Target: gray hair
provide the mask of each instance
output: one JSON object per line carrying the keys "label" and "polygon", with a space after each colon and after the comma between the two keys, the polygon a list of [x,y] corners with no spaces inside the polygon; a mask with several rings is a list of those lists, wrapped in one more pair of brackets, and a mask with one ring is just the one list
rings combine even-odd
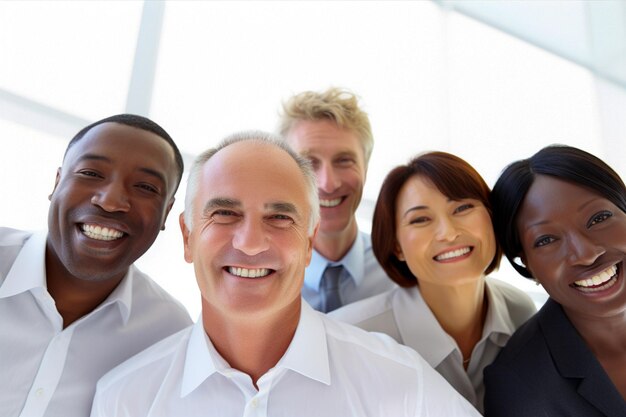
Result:
{"label": "gray hair", "polygon": [[310,161],[296,153],[287,143],[283,138],[266,132],[253,130],[235,133],[223,139],[216,147],[208,149],[198,155],[191,166],[187,183],[184,213],[184,220],[188,229],[192,231],[193,223],[193,202],[196,196],[198,190],[202,169],[205,163],[218,152],[226,147],[239,142],[250,141],[258,143],[266,143],[283,150],[296,162],[305,180],[310,211],[308,233],[312,234],[320,218],[319,199],[317,189],[315,174],[312,168]]}

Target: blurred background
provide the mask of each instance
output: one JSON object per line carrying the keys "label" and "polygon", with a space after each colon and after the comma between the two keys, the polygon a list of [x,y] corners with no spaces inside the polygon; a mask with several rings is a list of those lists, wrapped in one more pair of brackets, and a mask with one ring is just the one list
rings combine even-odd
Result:
{"label": "blurred background", "polygon": [[[359,215],[359,228],[370,231],[372,210],[382,179],[391,168],[423,150],[441,150],[455,153],[474,165],[491,186],[507,163],[529,156],[547,144],[561,143],[580,147],[604,159],[624,177],[626,170],[626,2],[618,0],[566,1],[420,1],[0,1],[0,225],[35,230],[46,227],[48,200],[67,143],[81,127],[109,115],[127,112],[148,116],[163,126],[174,138],[189,165],[195,155],[232,132],[247,129],[276,130],[280,103],[293,93],[343,86],[357,93],[372,122],[375,145]],[[200,311],[200,298],[191,266],[184,262],[178,219],[184,197],[183,184],[167,224],[154,246],[138,261],[139,267],[184,303],[194,319]],[[539,306],[546,298],[543,290],[516,274],[504,259],[497,276],[529,292]]]}

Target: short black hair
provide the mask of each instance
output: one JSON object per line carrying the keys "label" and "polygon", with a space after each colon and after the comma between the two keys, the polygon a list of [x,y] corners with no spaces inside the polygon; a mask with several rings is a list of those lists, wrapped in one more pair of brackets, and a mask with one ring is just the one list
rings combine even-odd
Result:
{"label": "short black hair", "polygon": [[169,134],[159,125],[155,122],[145,117],[133,114],[117,114],[97,121],[81,129],[69,142],[65,151],[64,159],[70,148],[86,134],[90,130],[94,127],[104,123],[117,123],[151,132],[165,140],[173,148],[176,163],[178,167],[177,183],[173,193],[175,193],[180,183],[184,169],[184,164],[182,156],[176,144]]}
{"label": "short black hair", "polygon": [[522,253],[522,246],[516,223],[519,211],[527,194],[537,175],[547,175],[586,188],[612,202],[621,210],[626,213],[626,187],[618,174],[607,164],[592,154],[574,147],[562,145],[551,145],[542,149],[529,158],[517,161],[509,165],[505,168],[494,186],[491,195],[494,226],[496,237],[503,249],[505,255],[513,267],[524,277],[533,278],[529,270],[525,267],[512,261]]}

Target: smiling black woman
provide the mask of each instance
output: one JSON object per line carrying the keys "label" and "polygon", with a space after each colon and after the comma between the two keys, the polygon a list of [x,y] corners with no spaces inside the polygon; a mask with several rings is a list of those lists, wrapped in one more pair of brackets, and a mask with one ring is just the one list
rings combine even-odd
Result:
{"label": "smiling black woman", "polygon": [[485,370],[486,395],[485,416],[517,417],[534,415],[594,417],[592,416],[626,416],[626,287],[623,268],[626,251],[626,187],[616,172],[598,158],[584,151],[569,146],[549,146],[527,159],[516,162],[505,168],[492,193],[496,232],[507,257],[517,271],[525,277],[534,279],[545,288],[550,297],[545,306],[514,335],[492,366]]}

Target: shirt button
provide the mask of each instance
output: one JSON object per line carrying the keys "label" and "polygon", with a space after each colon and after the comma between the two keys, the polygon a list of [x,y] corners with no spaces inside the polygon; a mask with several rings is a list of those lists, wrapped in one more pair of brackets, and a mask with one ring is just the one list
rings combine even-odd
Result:
{"label": "shirt button", "polygon": [[45,392],[43,388],[39,388],[35,391],[35,395],[38,397],[42,397],[43,396]]}
{"label": "shirt button", "polygon": [[251,401],[251,407],[253,408],[257,408],[258,406],[258,400],[257,398],[253,398]]}

